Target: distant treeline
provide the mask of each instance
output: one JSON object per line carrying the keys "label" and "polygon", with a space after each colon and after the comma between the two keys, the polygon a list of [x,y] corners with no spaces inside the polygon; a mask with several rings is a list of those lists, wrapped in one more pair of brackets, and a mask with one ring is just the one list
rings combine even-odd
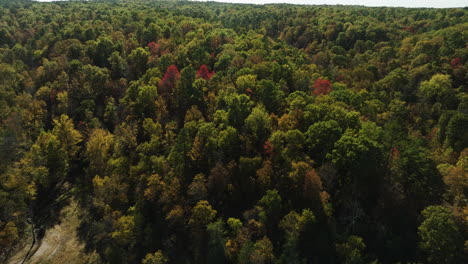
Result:
{"label": "distant treeline", "polygon": [[446,9],[371,8],[352,6],[241,5],[208,2],[170,1],[68,1],[48,3],[0,0],[0,259],[5,259],[33,232],[40,239],[46,229],[60,222],[60,210],[72,199],[78,202],[82,212],[79,233],[88,251],[97,251],[101,263],[347,263],[468,263],[468,9]]}

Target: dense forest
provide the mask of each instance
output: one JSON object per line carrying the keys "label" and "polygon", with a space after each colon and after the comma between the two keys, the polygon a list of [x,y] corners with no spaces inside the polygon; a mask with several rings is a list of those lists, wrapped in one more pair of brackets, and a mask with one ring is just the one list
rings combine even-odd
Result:
{"label": "dense forest", "polygon": [[41,239],[45,231],[61,221],[59,211],[73,200],[80,208],[79,236],[89,252],[98,252],[97,263],[348,263],[468,263],[468,8],[450,9],[372,8],[353,6],[248,5],[178,1],[73,1],[46,3],[0,0],[0,262],[5,261],[24,240]]}

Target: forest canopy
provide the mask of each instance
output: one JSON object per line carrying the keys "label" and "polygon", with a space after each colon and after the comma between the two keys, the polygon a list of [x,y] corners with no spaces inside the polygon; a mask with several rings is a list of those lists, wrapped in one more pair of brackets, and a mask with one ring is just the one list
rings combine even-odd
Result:
{"label": "forest canopy", "polygon": [[346,6],[244,5],[208,2],[139,0],[71,1],[46,3],[0,0],[0,262],[6,261],[32,234],[40,240],[46,230],[60,222],[60,210],[73,200],[80,208],[78,235],[88,252],[98,252],[97,263],[406,263],[468,263],[468,8],[418,9]]}

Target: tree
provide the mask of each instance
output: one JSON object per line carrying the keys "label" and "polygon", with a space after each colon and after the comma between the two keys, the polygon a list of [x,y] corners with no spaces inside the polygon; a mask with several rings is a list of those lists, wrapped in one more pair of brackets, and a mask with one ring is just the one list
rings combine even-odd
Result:
{"label": "tree", "polygon": [[207,201],[203,200],[200,201],[193,207],[191,215],[188,223],[192,230],[193,241],[194,255],[195,260],[203,262],[204,258],[205,253],[204,255],[203,251],[207,236],[206,235],[206,227],[215,217],[217,213]]}
{"label": "tree", "polygon": [[95,129],[91,134],[86,144],[86,156],[90,163],[89,168],[88,174],[92,177],[96,175],[106,175],[108,170],[108,162],[113,141],[113,135],[107,131],[102,129]]}
{"label": "tree", "polygon": [[94,61],[97,66],[102,67],[107,67],[109,63],[108,60],[114,50],[114,45],[111,39],[107,37],[101,37],[97,42],[96,48],[94,56]]}
{"label": "tree", "polygon": [[222,163],[217,163],[210,171],[210,173],[208,177],[207,187],[213,197],[218,198],[215,200],[219,200],[222,197],[224,197],[224,193],[226,189],[229,182],[229,172]]}
{"label": "tree", "polygon": [[158,88],[159,86],[159,93],[162,95],[170,95],[173,91],[175,87],[176,82],[178,81],[180,77],[180,73],[175,65],[170,65],[167,69],[164,75],[164,76],[159,83]]}
{"label": "tree", "polygon": [[247,74],[248,75],[243,75],[238,77],[235,83],[236,85],[236,87],[239,93],[243,93],[252,94],[255,89],[256,91],[256,84],[257,82],[256,77],[255,75]]}
{"label": "tree", "polygon": [[322,182],[320,177],[316,171],[312,169],[307,172],[304,178],[303,190],[303,194],[304,198],[310,206],[314,211],[319,212],[323,209],[323,204],[327,202],[328,194],[323,190]]}
{"label": "tree", "polygon": [[273,189],[274,190],[268,190],[264,196],[259,200],[259,206],[260,204],[262,210],[259,214],[260,220],[265,223],[271,222],[275,222],[275,221],[279,216],[282,206],[282,199],[277,190]]}
{"label": "tree", "polygon": [[402,170],[402,175],[398,177],[398,181],[402,185],[404,193],[405,193],[409,201],[415,204],[420,208],[439,201],[441,197],[443,185],[442,178],[433,160],[429,158],[422,148],[414,146],[410,146],[402,151],[400,154],[400,158],[398,161],[399,165]]}
{"label": "tree", "polygon": [[270,119],[263,106],[264,105],[259,105],[254,108],[249,116],[245,120],[245,128],[248,134],[252,136],[253,146],[257,149],[261,147],[268,137],[270,133],[271,129],[271,124]]}
{"label": "tree", "polygon": [[283,252],[281,258],[289,263],[301,263],[305,261],[305,259],[301,257],[298,249],[298,245],[300,238],[303,234],[306,228],[315,223],[316,219],[314,214],[308,209],[304,209],[300,215],[296,211],[291,211],[286,215],[282,218],[279,224],[280,229],[284,232],[284,236],[285,242],[283,245]]}
{"label": "tree", "polygon": [[127,58],[128,63],[130,67],[130,72],[131,72],[134,79],[136,79],[143,75],[146,72],[147,68],[147,64],[149,55],[148,51],[140,47],[131,51],[131,52]]}
{"label": "tree", "polygon": [[374,139],[367,137],[361,133],[356,133],[355,131],[348,129],[343,134],[339,140],[335,142],[333,151],[327,154],[327,159],[331,160],[338,168],[348,169],[352,169],[363,168],[363,162],[368,159],[372,152],[377,153],[378,151],[378,144]]}
{"label": "tree", "polygon": [[[143,41],[148,42],[155,40],[157,40],[161,37],[161,33],[162,29],[156,24],[155,23],[151,23],[143,30],[142,35],[142,37]],[[154,43],[153,41],[152,43]]]}
{"label": "tree", "polygon": [[450,120],[447,125],[446,130],[446,145],[451,147],[457,152],[462,150],[468,146],[468,129],[466,129],[468,126],[468,114],[456,113]]}
{"label": "tree", "polygon": [[142,261],[142,264],[165,264],[169,261],[167,257],[163,254],[161,250],[159,250],[154,253],[148,253]]}
{"label": "tree", "polygon": [[117,79],[126,77],[128,69],[128,65],[125,59],[124,59],[120,56],[119,52],[115,51],[111,55],[108,60],[110,65],[111,73],[112,78],[117,80]]}
{"label": "tree", "polygon": [[318,78],[314,84],[313,87],[314,88],[313,93],[315,95],[325,95],[329,94],[332,90],[332,86],[330,81],[324,79]]}
{"label": "tree", "polygon": [[272,164],[273,163],[269,160],[265,160],[263,163],[262,167],[256,171],[256,180],[257,184],[261,190],[265,190],[268,189],[271,185],[273,181],[274,172]]}
{"label": "tree", "polygon": [[302,150],[304,149],[304,143],[306,139],[304,135],[300,130],[296,129],[292,130],[288,130],[285,134],[284,138],[285,144],[285,148],[282,153],[284,157],[286,157],[287,160],[292,161],[296,161],[303,160],[307,158],[305,154]]}
{"label": "tree", "polygon": [[239,157],[239,175],[238,179],[239,187],[239,192],[246,196],[252,194],[254,191],[253,178],[254,180],[256,170],[260,167],[261,163],[261,158],[258,156],[250,158],[246,157]]}
{"label": "tree", "polygon": [[261,101],[265,106],[268,111],[269,112],[280,113],[281,111],[282,103],[284,95],[284,93],[280,90],[280,86],[270,80],[261,80],[258,84],[258,89],[259,97]]}
{"label": "tree", "polygon": [[203,91],[194,86],[193,85],[196,77],[196,73],[193,67],[190,66],[183,68],[180,74],[180,81],[176,87],[176,98],[178,105],[179,109],[184,113],[190,106],[195,105],[199,105],[202,101]]}
{"label": "tree", "polygon": [[135,238],[135,229],[134,231],[135,226],[134,217],[130,215],[126,215],[119,218],[118,218],[116,222],[114,224],[114,229],[115,231],[111,233],[111,237],[115,240],[117,244],[124,246],[132,245],[136,243]]}
{"label": "tree", "polygon": [[[32,233],[41,238],[46,229],[68,219],[59,211],[72,199],[81,206],[79,237],[98,262],[109,263],[367,263],[378,258],[381,263],[438,262],[467,263],[468,201],[468,133],[468,61],[467,36],[468,8],[424,9],[276,5],[260,6],[184,1],[69,1],[61,3],[38,3],[28,0],[0,0],[0,263],[12,260],[6,259]],[[450,219],[431,224],[437,212],[426,218],[420,212],[432,205],[442,205],[450,211]],[[431,223],[421,235],[418,241],[418,225]],[[455,223],[459,240],[448,229]]]}
{"label": "tree", "polygon": [[139,117],[151,117],[155,116],[157,110],[156,103],[157,98],[158,94],[156,86],[150,85],[143,85],[138,88],[138,93],[134,105],[135,109],[135,114]]}
{"label": "tree", "polygon": [[412,91],[411,89],[409,76],[407,71],[403,69],[399,68],[394,70],[387,75],[382,79],[374,83],[373,87],[376,91],[380,92],[378,95],[383,94],[387,95],[383,98],[386,102],[388,97],[394,96],[394,93],[398,92],[402,92],[405,97],[406,98],[410,99],[412,95]]}
{"label": "tree", "polygon": [[456,214],[462,210],[463,202],[466,198],[465,194],[465,190],[468,189],[468,147],[460,153],[456,166],[449,164],[440,164],[437,168],[442,175],[447,188],[446,196],[449,197],[452,202],[454,209],[454,214]]}
{"label": "tree", "polygon": [[440,102],[441,103],[447,103],[448,98],[452,95],[452,85],[451,80],[449,75],[437,74],[432,76],[430,80],[422,82],[419,88],[419,92],[420,92],[423,99],[430,103]]}
{"label": "tree", "polygon": [[14,222],[11,221],[6,223],[0,222],[0,224],[2,227],[2,229],[0,229],[0,245],[3,247],[11,246],[19,237],[18,234],[18,230]]}
{"label": "tree", "polygon": [[239,95],[231,95],[226,98],[228,110],[228,114],[229,124],[238,130],[244,126],[244,120],[248,117],[251,112],[252,106],[253,105],[248,96],[244,94]]}
{"label": "tree", "polygon": [[308,128],[305,134],[306,138],[306,141],[314,159],[322,163],[325,157],[333,148],[334,143],[339,140],[342,134],[342,129],[338,123],[334,120],[327,121],[323,121],[315,123]]}
{"label": "tree", "polygon": [[201,200],[205,200],[207,198],[208,194],[208,189],[207,189],[205,176],[202,174],[197,174],[193,179],[192,183],[189,185],[187,193],[189,197],[189,198],[193,203],[197,202]]}
{"label": "tree", "polygon": [[54,120],[54,127],[51,133],[56,136],[60,143],[63,150],[67,152],[69,158],[75,158],[80,148],[78,144],[82,141],[82,137],[81,133],[74,128],[73,120],[66,115],[61,115],[60,117]]}
{"label": "tree", "polygon": [[450,210],[442,206],[429,206],[423,210],[421,214],[424,220],[418,228],[418,232],[420,239],[420,247],[427,255],[428,263],[456,263],[460,260],[461,252],[463,245],[463,240],[458,227],[454,220]]}
{"label": "tree", "polygon": [[251,263],[254,264],[263,264],[274,263],[275,257],[273,251],[273,246],[272,242],[267,238],[269,237],[264,236],[263,238],[259,240],[254,243],[252,252],[250,258]]}
{"label": "tree", "polygon": [[202,64],[198,70],[196,74],[196,76],[205,80],[210,80],[213,76],[215,73],[214,71],[210,72],[208,68],[205,64]]}
{"label": "tree", "polygon": [[224,222],[220,219],[215,222],[207,225],[207,230],[209,238],[208,239],[208,246],[207,263],[225,263],[227,260],[225,255],[225,251],[224,247],[225,241],[224,237],[226,232],[225,233]]}
{"label": "tree", "polygon": [[349,236],[347,241],[345,243],[339,244],[337,246],[337,250],[341,258],[342,262],[342,263],[349,264],[357,264],[366,263],[362,253],[366,246],[365,245],[362,238],[357,236]]}

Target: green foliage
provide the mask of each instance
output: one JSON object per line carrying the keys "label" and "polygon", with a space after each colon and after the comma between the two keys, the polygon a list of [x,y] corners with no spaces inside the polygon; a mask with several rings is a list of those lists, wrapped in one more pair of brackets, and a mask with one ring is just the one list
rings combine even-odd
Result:
{"label": "green foliage", "polygon": [[461,251],[463,242],[458,226],[456,224],[451,212],[448,208],[441,206],[429,206],[422,211],[423,222],[421,224],[418,228],[418,233],[420,237],[420,247],[427,255],[429,263],[454,263],[458,262],[461,255]]}
{"label": "green foliage", "polygon": [[337,122],[333,120],[329,120],[315,123],[309,127],[305,134],[307,143],[311,151],[318,160],[323,160],[326,154],[332,150],[333,146],[338,139],[340,139],[342,132],[341,128]]}
{"label": "green foliage", "polygon": [[249,116],[245,120],[245,129],[248,135],[251,135],[254,145],[262,144],[268,137],[270,133],[271,129],[271,124],[270,119],[262,104],[254,108]]}
{"label": "green foliage", "polygon": [[224,246],[225,242],[224,238],[225,232],[224,227],[224,223],[221,219],[217,221],[208,225],[207,227],[207,231],[209,235],[208,247],[209,247],[207,259],[207,263],[222,263],[226,262],[225,251]]}
{"label": "green foliage", "polygon": [[422,82],[418,90],[422,93],[423,98],[429,102],[443,102],[452,92],[451,88],[452,84],[449,75],[436,74],[428,81]]}
{"label": "green foliage", "polygon": [[127,59],[131,70],[132,75],[135,79],[139,77],[144,74],[147,68],[147,62],[149,54],[149,52],[144,49],[140,47],[133,50],[132,50]]}
{"label": "green foliage", "polygon": [[387,263],[466,263],[466,252],[461,251],[467,236],[466,162],[468,142],[468,51],[468,10],[460,8],[442,9],[369,8],[358,6],[241,5],[211,2],[177,1],[67,1],[44,3],[26,1],[0,1],[0,262],[4,263],[33,231],[39,240],[47,229],[60,222],[60,209],[72,198],[81,206],[79,236],[90,252],[95,251],[102,263],[367,263],[371,260]]}
{"label": "green foliage", "polygon": [[340,255],[341,259],[342,257],[342,262],[348,264],[355,264],[366,263],[364,258],[362,252],[366,247],[361,237],[354,236],[350,236],[345,243],[339,244],[337,246],[337,250]]}
{"label": "green foliage", "polygon": [[281,210],[281,204],[282,200],[277,190],[268,190],[264,196],[259,200],[259,205],[260,205],[262,209],[260,213],[259,214],[260,219],[264,222],[268,221],[269,219],[273,219],[278,216]]}
{"label": "green foliage", "polygon": [[460,151],[464,149],[468,144],[468,129],[466,129],[468,126],[468,114],[456,113],[450,120],[447,125],[445,135],[446,133],[446,144],[451,147],[456,151]]}
{"label": "green foliage", "polygon": [[304,209],[300,215],[294,211],[289,212],[279,223],[279,227],[284,232],[285,238],[283,253],[281,257],[283,260],[289,263],[301,263],[305,260],[300,256],[300,252],[298,250],[298,245],[300,237],[304,235],[304,231],[311,225],[316,221],[315,215],[308,209]]}
{"label": "green foliage", "polygon": [[327,158],[333,162],[338,168],[355,169],[362,167],[367,159],[371,155],[375,155],[378,150],[378,145],[376,141],[359,132],[357,134],[355,131],[347,129],[343,134],[341,138],[334,144],[334,148],[332,152],[327,155]]}

